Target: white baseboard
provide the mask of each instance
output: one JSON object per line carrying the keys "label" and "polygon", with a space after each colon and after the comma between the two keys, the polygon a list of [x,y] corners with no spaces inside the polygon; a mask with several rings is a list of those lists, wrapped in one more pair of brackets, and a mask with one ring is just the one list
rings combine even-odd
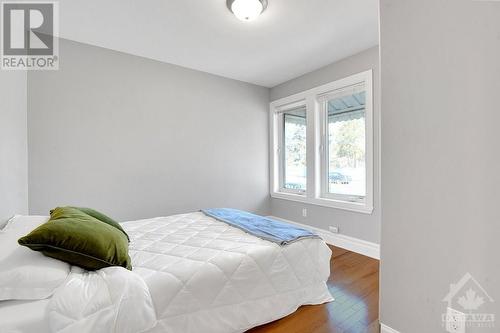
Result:
{"label": "white baseboard", "polygon": [[269,218],[272,218],[293,224],[312,231],[319,235],[326,243],[332,245],[376,259],[380,259],[380,248],[379,244],[374,243],[356,238],[340,234],[333,233],[326,230],[303,224],[296,222],[273,216],[269,216]]}
{"label": "white baseboard", "polygon": [[399,331],[395,330],[392,328],[388,326],[381,323],[380,325],[381,327],[381,331],[379,332],[384,333],[400,333]]}

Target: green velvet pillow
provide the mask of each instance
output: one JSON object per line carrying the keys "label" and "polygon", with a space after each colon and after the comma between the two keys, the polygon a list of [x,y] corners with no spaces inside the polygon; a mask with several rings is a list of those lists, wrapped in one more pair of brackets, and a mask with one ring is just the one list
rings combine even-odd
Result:
{"label": "green velvet pillow", "polygon": [[108,224],[118,229],[122,232],[124,233],[127,238],[128,242],[130,239],[128,235],[123,229],[120,224],[112,219],[106,215],[100,212],[90,208],[78,207],[71,207],[77,209],[93,217],[98,220]]}
{"label": "green velvet pillow", "polygon": [[68,207],[59,207],[52,211],[49,221],[35,229],[27,235],[18,240],[19,244],[40,252],[47,256],[52,257],[89,270],[95,270],[111,266],[121,266],[131,270],[131,262],[128,252],[128,240],[124,233],[112,226],[100,221],[76,208]]}
{"label": "green velvet pillow", "polygon": [[[128,235],[123,229],[120,224],[112,219],[106,215],[100,212],[90,208],[68,206],[68,208],[74,208],[79,210],[86,214],[91,216],[98,220],[108,224],[118,229],[126,235],[128,241],[130,241],[130,239]],[[51,215],[54,210],[51,210],[50,213]]]}

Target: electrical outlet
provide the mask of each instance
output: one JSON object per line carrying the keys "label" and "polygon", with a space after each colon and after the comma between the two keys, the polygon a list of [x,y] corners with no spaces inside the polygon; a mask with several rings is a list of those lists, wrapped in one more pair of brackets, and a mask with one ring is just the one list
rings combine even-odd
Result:
{"label": "electrical outlet", "polygon": [[447,309],[446,318],[446,331],[450,333],[465,333],[466,319],[466,317],[464,313],[458,311],[448,307]]}
{"label": "electrical outlet", "polygon": [[339,233],[339,227],[337,226],[329,226],[329,228],[330,232],[335,233]]}
{"label": "electrical outlet", "polygon": [[307,208],[303,208],[302,211],[302,215],[303,217],[307,217]]}

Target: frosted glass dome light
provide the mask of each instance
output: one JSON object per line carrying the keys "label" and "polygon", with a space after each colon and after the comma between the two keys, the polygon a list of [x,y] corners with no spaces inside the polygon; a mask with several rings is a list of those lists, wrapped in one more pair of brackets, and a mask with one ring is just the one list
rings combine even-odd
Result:
{"label": "frosted glass dome light", "polygon": [[227,3],[228,8],[230,9],[237,18],[243,21],[251,21],[255,19],[264,11],[267,6],[267,1],[263,0],[228,0]]}

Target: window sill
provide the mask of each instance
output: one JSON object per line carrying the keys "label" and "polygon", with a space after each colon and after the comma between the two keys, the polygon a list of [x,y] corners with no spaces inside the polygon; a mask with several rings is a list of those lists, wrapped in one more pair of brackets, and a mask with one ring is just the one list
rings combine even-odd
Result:
{"label": "window sill", "polygon": [[366,214],[371,214],[373,211],[373,206],[364,204],[365,203],[350,202],[338,200],[321,198],[309,198],[304,195],[287,193],[281,192],[271,192],[271,197],[273,198],[287,200],[320,206],[333,208],[351,211]]}

